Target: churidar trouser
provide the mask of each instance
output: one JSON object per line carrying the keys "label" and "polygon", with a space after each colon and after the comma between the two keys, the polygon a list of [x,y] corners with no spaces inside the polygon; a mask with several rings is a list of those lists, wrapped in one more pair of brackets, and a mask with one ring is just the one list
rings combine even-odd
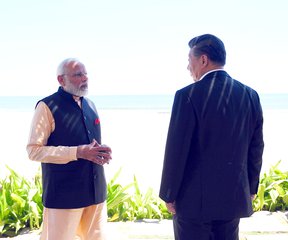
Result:
{"label": "churidar trouser", "polygon": [[106,240],[105,231],[105,227],[107,220],[107,216],[106,203],[101,203],[96,205],[92,205],[84,208],[70,209],[58,209],[44,208],[43,219],[43,228],[40,240],[102,240]]}

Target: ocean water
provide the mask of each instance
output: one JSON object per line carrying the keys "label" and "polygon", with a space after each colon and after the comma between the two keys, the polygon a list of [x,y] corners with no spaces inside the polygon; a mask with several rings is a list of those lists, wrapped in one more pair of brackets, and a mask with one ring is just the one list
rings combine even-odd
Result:
{"label": "ocean water", "polygon": [[[163,109],[170,110],[172,106],[174,95],[110,95],[101,95],[97,96],[87,96],[94,101],[98,109]],[[44,97],[42,96],[0,96],[0,109],[15,110],[24,111],[33,109],[37,101]],[[286,94],[260,94],[260,99],[264,110],[265,109],[288,109],[288,93]]]}
{"label": "ocean water", "polygon": [[[152,187],[157,191],[159,187],[168,127],[170,119],[170,116],[174,95],[148,95],[130,96],[89,96],[95,103],[99,113],[101,121],[102,133],[102,143],[109,145],[112,149],[113,153],[113,159],[110,164],[105,166],[105,170],[108,182],[121,167],[122,171],[119,180],[122,183],[129,183],[133,181],[134,174],[143,188]],[[1,148],[0,163],[0,177],[6,173],[5,164],[24,175],[31,176],[39,169],[40,164],[29,160],[25,149],[28,139],[31,121],[33,115],[34,107],[37,101],[43,97],[39,96],[33,96],[25,97],[21,96],[11,97],[5,97],[1,96],[0,99],[0,144]],[[288,158],[287,143],[288,129],[287,125],[288,119],[288,94],[264,94],[260,96],[263,108],[264,116],[264,135],[265,147],[263,159],[263,172],[268,170],[270,166],[275,164],[281,159],[281,167],[288,170]]]}

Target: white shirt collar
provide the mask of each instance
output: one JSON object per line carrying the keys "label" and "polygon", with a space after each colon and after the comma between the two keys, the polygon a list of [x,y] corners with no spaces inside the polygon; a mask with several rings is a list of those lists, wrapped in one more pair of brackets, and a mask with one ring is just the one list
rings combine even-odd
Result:
{"label": "white shirt collar", "polygon": [[223,69],[214,69],[210,71],[209,71],[202,75],[200,79],[197,81],[200,81],[207,75],[212,72],[219,71],[226,71]]}

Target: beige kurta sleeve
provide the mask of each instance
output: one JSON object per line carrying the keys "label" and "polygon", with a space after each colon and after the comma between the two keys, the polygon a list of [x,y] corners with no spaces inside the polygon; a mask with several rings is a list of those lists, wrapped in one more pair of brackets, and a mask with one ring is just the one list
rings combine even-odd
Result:
{"label": "beige kurta sleeve", "polygon": [[26,148],[30,160],[47,163],[64,164],[73,161],[77,160],[76,153],[77,155],[77,147],[57,146],[58,147],[52,146],[46,146],[50,134],[54,131],[55,127],[55,122],[52,114],[50,110],[47,105],[43,102],[39,102],[36,108],[32,121],[28,143]]}

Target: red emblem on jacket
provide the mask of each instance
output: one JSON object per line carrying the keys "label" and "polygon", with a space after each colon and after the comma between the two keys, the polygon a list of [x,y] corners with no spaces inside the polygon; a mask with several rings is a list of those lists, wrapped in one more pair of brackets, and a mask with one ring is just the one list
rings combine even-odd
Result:
{"label": "red emblem on jacket", "polygon": [[96,118],[94,122],[95,126],[96,125],[100,124],[100,119],[98,118]]}

